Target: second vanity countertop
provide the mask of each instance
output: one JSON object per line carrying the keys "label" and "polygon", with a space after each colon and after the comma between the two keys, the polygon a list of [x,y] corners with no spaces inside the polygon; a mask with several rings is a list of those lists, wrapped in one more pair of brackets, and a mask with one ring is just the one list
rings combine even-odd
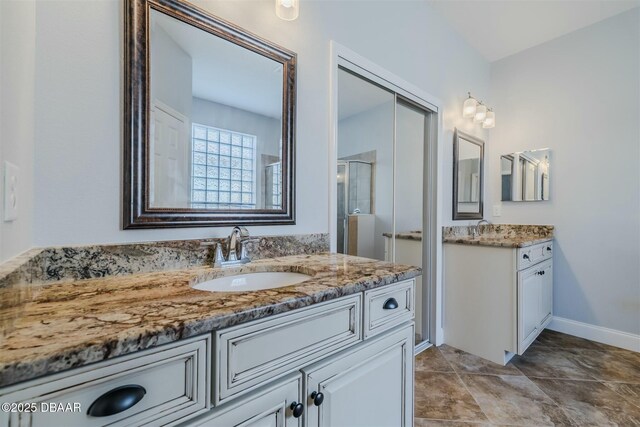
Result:
{"label": "second vanity countertop", "polygon": [[[415,277],[421,274],[420,268],[337,254],[314,255],[300,255],[254,261],[242,267],[225,269],[205,267],[40,285],[27,285],[0,290],[0,387],[123,355],[231,326]],[[196,290],[190,286],[195,283],[232,272],[279,271],[298,271],[312,276],[308,280],[292,286],[251,292],[212,292]]]}
{"label": "second vanity countertop", "polygon": [[488,246],[514,248],[519,248],[531,246],[552,240],[552,237],[528,236],[481,236],[476,237],[470,236],[465,236],[443,237],[443,243],[465,244],[472,245]]}
{"label": "second vanity countertop", "polygon": [[472,233],[476,227],[463,226],[443,227],[443,243],[460,244],[513,248],[522,248],[553,240],[554,232],[554,226],[548,225],[499,224],[490,224],[488,225],[482,225],[480,235],[474,237]]}

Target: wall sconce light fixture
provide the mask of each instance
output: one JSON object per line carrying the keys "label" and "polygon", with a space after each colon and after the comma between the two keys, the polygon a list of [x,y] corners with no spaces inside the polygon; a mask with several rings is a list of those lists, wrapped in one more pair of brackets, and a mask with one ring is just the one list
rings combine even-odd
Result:
{"label": "wall sconce light fixture", "polygon": [[463,118],[471,118],[477,123],[481,123],[483,128],[488,129],[495,127],[495,113],[492,109],[487,107],[482,101],[479,101],[468,92],[468,96],[463,105],[463,113],[462,111]]}
{"label": "wall sconce light fixture", "polygon": [[275,7],[276,15],[280,18],[284,20],[291,21],[297,19],[299,14],[299,0],[275,0]]}

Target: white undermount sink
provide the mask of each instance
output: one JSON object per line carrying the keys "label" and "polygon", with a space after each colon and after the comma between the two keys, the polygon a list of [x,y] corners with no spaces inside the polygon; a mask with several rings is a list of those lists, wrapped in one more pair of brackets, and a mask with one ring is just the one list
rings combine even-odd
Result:
{"label": "white undermount sink", "polygon": [[235,292],[254,291],[284,287],[296,284],[304,281],[312,277],[306,274],[291,272],[251,272],[240,274],[225,276],[201,282],[193,286],[194,289],[213,292]]}

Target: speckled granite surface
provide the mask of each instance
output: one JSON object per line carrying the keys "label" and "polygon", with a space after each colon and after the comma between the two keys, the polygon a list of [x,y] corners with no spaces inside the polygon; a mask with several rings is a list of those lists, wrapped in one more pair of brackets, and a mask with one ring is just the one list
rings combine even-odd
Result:
{"label": "speckled granite surface", "polygon": [[[420,274],[419,268],[336,254],[315,254],[258,260],[239,268],[228,269],[197,267],[189,269],[26,286],[0,288],[0,387],[126,354],[252,320],[287,311],[414,277]],[[261,271],[297,271],[312,275],[309,280],[292,286],[268,290],[239,293],[219,293],[194,290],[191,286],[197,282],[232,272]]]}
{"label": "speckled granite surface", "polygon": [[[421,241],[422,239],[422,231],[411,231],[407,232],[397,232],[395,235],[397,239],[412,240]],[[385,237],[392,237],[392,233],[383,233],[384,238]]]}
{"label": "speckled granite surface", "polygon": [[[214,245],[203,245],[203,243],[218,243],[226,239],[193,240],[152,242],[112,245],[75,246],[34,249],[19,256],[0,266],[0,288],[18,284],[84,279],[158,271],[174,270],[206,265],[212,263]],[[305,253],[310,254],[329,251],[329,234],[309,234],[307,235],[275,236],[263,236],[253,238],[246,243],[249,256],[253,259],[261,259]]]}
{"label": "speckled granite surface", "polygon": [[443,227],[443,243],[449,243],[516,248],[525,247],[548,241],[553,239],[554,226],[545,225],[492,224],[487,225],[482,225],[479,227],[480,235],[473,237],[473,226],[465,226]]}

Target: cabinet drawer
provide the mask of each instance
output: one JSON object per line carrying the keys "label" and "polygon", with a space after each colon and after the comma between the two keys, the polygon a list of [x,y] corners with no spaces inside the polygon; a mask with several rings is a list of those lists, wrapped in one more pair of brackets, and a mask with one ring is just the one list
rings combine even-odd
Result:
{"label": "cabinet drawer", "polygon": [[[2,402],[36,402],[37,411],[32,413],[10,413],[8,426],[28,425],[32,427],[58,425],[67,427],[163,425],[206,411],[207,403],[207,349],[211,341],[208,337],[189,340],[173,347],[149,350],[132,356],[126,356],[119,360],[110,361],[26,383],[21,388],[1,397]],[[95,401],[116,388],[140,391],[141,399],[124,411],[109,416],[90,416],[87,411]],[[68,409],[64,412],[52,410],[62,405]],[[112,394],[110,402],[117,401]],[[120,396],[125,400],[131,396]]]}
{"label": "cabinet drawer", "polygon": [[231,397],[242,394],[267,380],[281,376],[298,369],[304,365],[321,357],[340,350],[362,340],[361,327],[361,294],[357,294],[261,320],[254,321],[218,331],[215,335],[214,404],[218,404],[227,400]]}
{"label": "cabinet drawer", "polygon": [[553,246],[553,241],[550,241],[527,247],[517,249],[517,269],[520,270],[527,268],[544,260],[552,258]]}
{"label": "cabinet drawer", "polygon": [[378,334],[404,322],[414,318],[415,280],[411,280],[367,291],[364,293],[364,337],[366,338]]}

